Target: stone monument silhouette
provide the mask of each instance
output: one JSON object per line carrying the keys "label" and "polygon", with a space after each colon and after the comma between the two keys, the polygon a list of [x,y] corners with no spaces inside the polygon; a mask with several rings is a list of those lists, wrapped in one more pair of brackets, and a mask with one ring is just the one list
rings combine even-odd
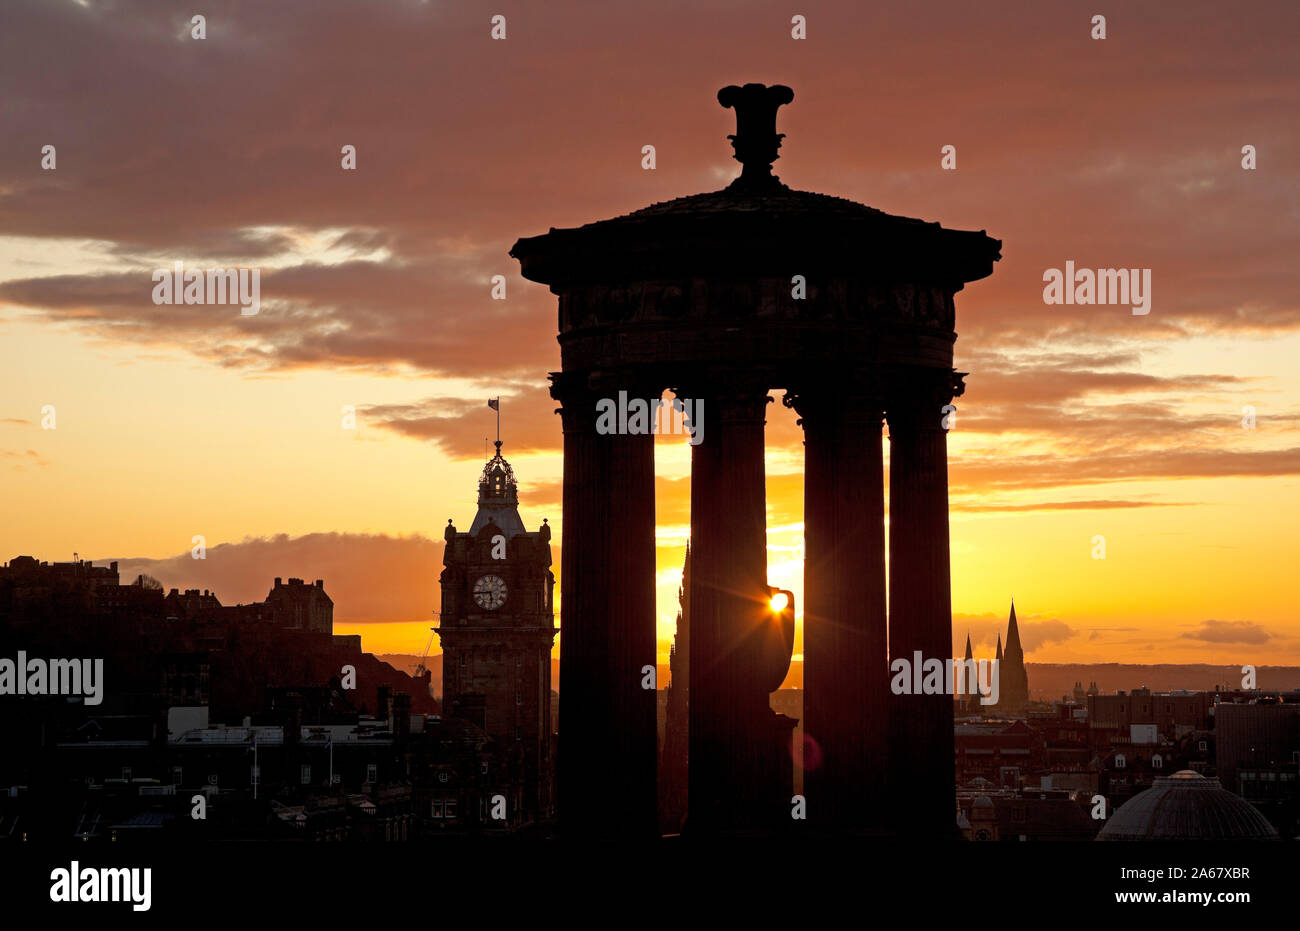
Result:
{"label": "stone monument silhouette", "polygon": [[[789,721],[770,712],[769,697],[788,665],[768,602],[763,425],[772,388],[799,414],[805,438],[804,731],[821,762],[805,774],[808,826],[828,832],[952,835],[955,823],[951,695],[893,696],[889,688],[889,657],[951,657],[951,624],[945,406],[963,392],[963,374],[952,369],[956,292],[991,273],[1002,243],[984,234],[891,215],[846,199],[791,189],[770,172],[783,138],[775,129],[777,109],[794,100],[790,87],[749,84],[721,89],[717,100],[736,111],[736,133],[730,138],[743,173],[725,189],[661,202],[619,217],[518,240],[511,250],[525,278],[546,284],[557,297],[562,370],[550,376],[564,435],[558,814],[565,832],[625,836],[656,832],[656,693],[642,687],[642,668],[656,664],[654,438],[650,433],[604,435],[596,430],[596,402],[619,395],[655,399],[666,389],[705,403],[707,436],[692,450],[688,832],[759,833],[791,825]],[[887,421],[891,443],[889,553],[887,578],[881,425]]]}

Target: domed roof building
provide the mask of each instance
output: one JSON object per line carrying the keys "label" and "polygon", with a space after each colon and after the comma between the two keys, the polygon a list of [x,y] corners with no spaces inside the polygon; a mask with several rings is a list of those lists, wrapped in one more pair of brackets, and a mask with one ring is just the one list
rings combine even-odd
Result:
{"label": "domed roof building", "polygon": [[1170,776],[1156,779],[1153,786],[1135,796],[1117,810],[1099,834],[1097,840],[1277,840],[1278,833],[1259,811],[1241,797],[1223,788],[1217,778],[1208,778],[1190,770],[1182,770]]}

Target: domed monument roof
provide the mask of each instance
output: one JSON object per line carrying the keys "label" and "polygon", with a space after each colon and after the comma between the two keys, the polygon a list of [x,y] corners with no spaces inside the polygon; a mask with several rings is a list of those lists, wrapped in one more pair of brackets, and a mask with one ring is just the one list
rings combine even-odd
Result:
{"label": "domed monument roof", "polygon": [[1098,840],[1269,840],[1278,838],[1277,832],[1259,811],[1241,797],[1223,788],[1217,778],[1208,778],[1190,770],[1182,770],[1170,776],[1157,779],[1152,787],[1136,795],[1115,812],[1098,836]]}
{"label": "domed monument roof", "polygon": [[729,137],[743,173],[724,189],[663,201],[617,217],[519,239],[511,250],[525,278],[558,286],[577,279],[587,281],[682,275],[705,276],[725,271],[740,273],[793,269],[806,275],[851,271],[860,275],[878,271],[883,277],[937,278],[957,285],[989,276],[1002,244],[982,231],[950,230],[935,222],[893,215],[845,198],[792,189],[770,172],[785,134],[775,133],[777,108],[794,100],[792,90],[782,85],[750,84],[723,88],[718,94],[719,103],[736,111],[737,133]]}

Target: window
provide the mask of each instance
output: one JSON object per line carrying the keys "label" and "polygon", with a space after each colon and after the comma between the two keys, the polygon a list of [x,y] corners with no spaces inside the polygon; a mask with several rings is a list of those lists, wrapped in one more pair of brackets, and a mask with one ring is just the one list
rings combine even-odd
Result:
{"label": "window", "polygon": [[444,808],[441,800],[435,800],[431,802],[430,818],[439,819],[443,818],[443,814]]}
{"label": "window", "polygon": [[1202,740],[1198,742],[1198,749],[1200,752],[1204,752],[1208,750],[1208,745],[1207,741]]}
{"label": "window", "polygon": [[366,781],[371,784],[378,782],[378,769],[377,764],[369,763],[366,769]]}
{"label": "window", "polygon": [[521,727],[518,725],[516,725],[515,730],[515,740],[521,740]]}
{"label": "window", "polygon": [[300,783],[303,785],[307,785],[311,783],[311,764],[302,764],[300,772]]}
{"label": "window", "polygon": [[1163,758],[1158,754],[1152,756],[1152,762],[1153,768],[1158,769],[1162,769],[1163,765]]}
{"label": "window", "polygon": [[133,775],[133,771],[131,767],[123,767],[121,771],[122,775],[122,779],[126,781],[131,781]]}
{"label": "window", "polygon": [[181,766],[172,766],[172,781],[174,785],[182,785],[182,773],[183,771]]}
{"label": "window", "polygon": [[462,651],[459,658],[459,664],[463,667],[467,665],[467,656],[466,652]]}
{"label": "window", "polygon": [[1122,754],[1117,754],[1114,759],[1114,764],[1117,769],[1124,769],[1126,766],[1126,757]]}

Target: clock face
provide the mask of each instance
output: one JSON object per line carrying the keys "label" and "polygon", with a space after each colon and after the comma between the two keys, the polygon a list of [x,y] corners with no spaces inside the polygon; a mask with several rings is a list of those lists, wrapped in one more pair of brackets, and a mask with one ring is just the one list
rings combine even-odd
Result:
{"label": "clock face", "polygon": [[485,575],[477,580],[473,589],[475,603],[482,608],[493,611],[505,602],[507,595],[507,587],[504,581],[497,575]]}

